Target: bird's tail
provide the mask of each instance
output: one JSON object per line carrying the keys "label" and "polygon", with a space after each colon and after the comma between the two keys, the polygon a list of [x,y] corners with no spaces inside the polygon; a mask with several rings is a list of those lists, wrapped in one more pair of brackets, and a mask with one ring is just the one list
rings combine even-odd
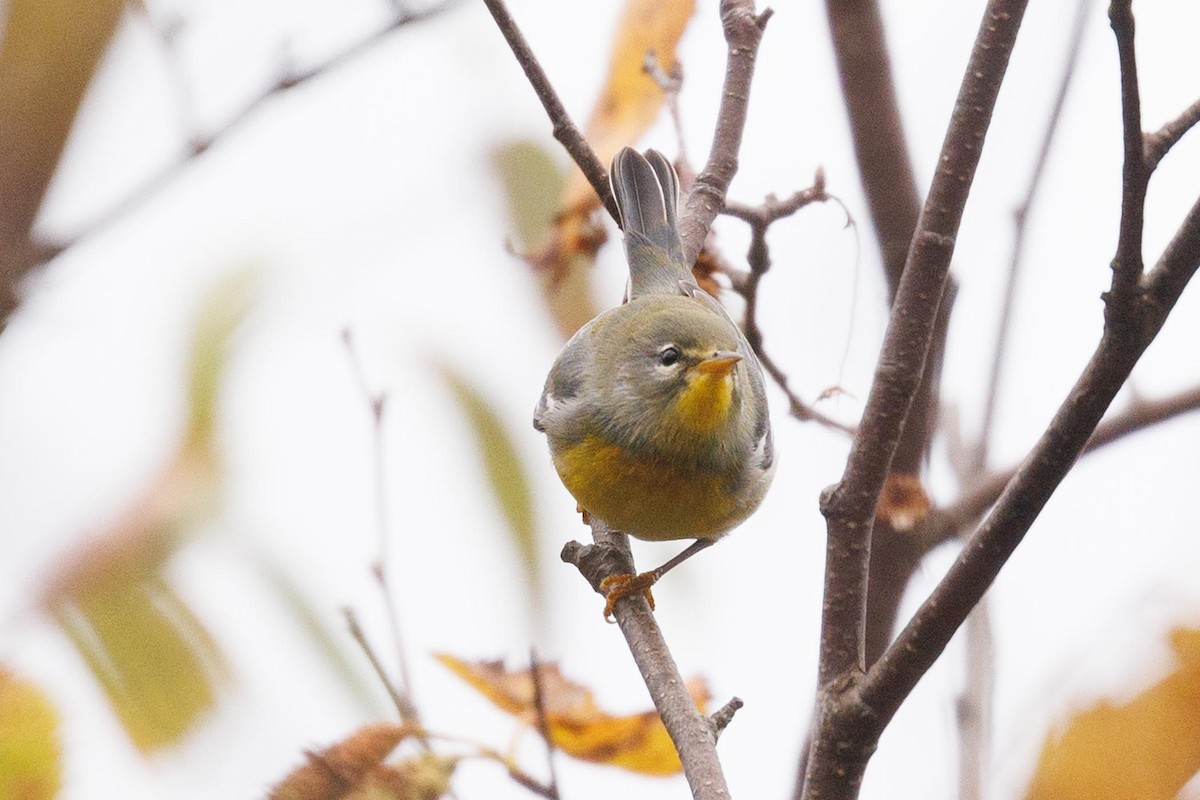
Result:
{"label": "bird's tail", "polygon": [[656,150],[648,150],[645,156],[625,146],[614,157],[610,172],[610,182],[621,216],[631,280],[631,297],[654,293],[680,294],[679,282],[693,280],[689,267],[684,261],[677,222],[678,178],[668,159]]}

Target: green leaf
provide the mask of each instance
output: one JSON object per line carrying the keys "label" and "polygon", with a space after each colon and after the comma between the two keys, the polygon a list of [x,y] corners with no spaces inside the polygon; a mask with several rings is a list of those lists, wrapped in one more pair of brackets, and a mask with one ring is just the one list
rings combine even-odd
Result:
{"label": "green leaf", "polygon": [[133,743],[145,753],[178,742],[215,703],[216,683],[229,674],[221,652],[207,630],[160,573],[177,540],[166,529],[158,533],[104,541],[94,547],[60,583],[47,602],[48,609],[84,659]]}
{"label": "green leaf", "polygon": [[543,244],[558,213],[558,202],[565,183],[565,177],[548,150],[528,140],[518,140],[500,144],[492,152],[492,164],[503,189],[517,244],[523,250],[531,250]]}
{"label": "green leaf", "polygon": [[513,543],[516,547],[532,593],[531,598],[536,608],[542,604],[543,590],[537,554],[538,537],[528,476],[508,430],[481,392],[450,367],[444,364],[440,368],[440,373],[456,399],[472,429],[490,488],[506,519]]}
{"label": "green leaf", "polygon": [[58,794],[61,783],[61,756],[58,738],[58,715],[49,700],[39,688],[30,682],[21,680],[0,666],[0,800],[49,800]]}
{"label": "green leaf", "polygon": [[188,441],[206,451],[210,451],[212,433],[215,424],[217,400],[225,371],[231,339],[245,316],[251,301],[254,275],[246,269],[229,274],[211,289],[200,308],[193,335],[190,373]]}

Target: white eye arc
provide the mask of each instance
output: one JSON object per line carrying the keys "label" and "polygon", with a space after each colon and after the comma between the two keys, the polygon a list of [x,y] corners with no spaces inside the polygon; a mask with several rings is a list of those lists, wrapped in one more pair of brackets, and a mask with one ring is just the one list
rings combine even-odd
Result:
{"label": "white eye arc", "polygon": [[668,345],[659,350],[658,356],[659,361],[662,366],[668,367],[672,366],[678,362],[681,355],[679,350],[673,345]]}

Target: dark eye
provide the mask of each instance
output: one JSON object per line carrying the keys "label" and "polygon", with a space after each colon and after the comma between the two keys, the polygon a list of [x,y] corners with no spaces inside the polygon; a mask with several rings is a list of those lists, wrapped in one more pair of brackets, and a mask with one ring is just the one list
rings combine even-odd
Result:
{"label": "dark eye", "polygon": [[679,350],[673,346],[668,346],[659,351],[659,357],[660,363],[664,366],[671,366],[678,362],[680,355]]}

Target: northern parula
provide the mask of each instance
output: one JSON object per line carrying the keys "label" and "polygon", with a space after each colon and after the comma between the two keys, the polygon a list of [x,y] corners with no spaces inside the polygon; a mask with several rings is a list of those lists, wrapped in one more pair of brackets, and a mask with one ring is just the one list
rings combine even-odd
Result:
{"label": "northern parula", "polygon": [[648,588],[665,572],[740,524],[758,507],[773,477],[774,451],[762,372],[747,340],[720,304],[698,286],[684,258],[677,223],[678,179],[668,159],[656,150],[640,153],[625,147],[613,159],[609,177],[621,218],[630,273],[627,302],[592,319],[567,342],[550,371],[534,416],[534,428],[545,433],[558,476],[583,509],[623,532],[644,540],[697,539],[691,547],[654,571],[609,582],[606,618],[619,596]]}

